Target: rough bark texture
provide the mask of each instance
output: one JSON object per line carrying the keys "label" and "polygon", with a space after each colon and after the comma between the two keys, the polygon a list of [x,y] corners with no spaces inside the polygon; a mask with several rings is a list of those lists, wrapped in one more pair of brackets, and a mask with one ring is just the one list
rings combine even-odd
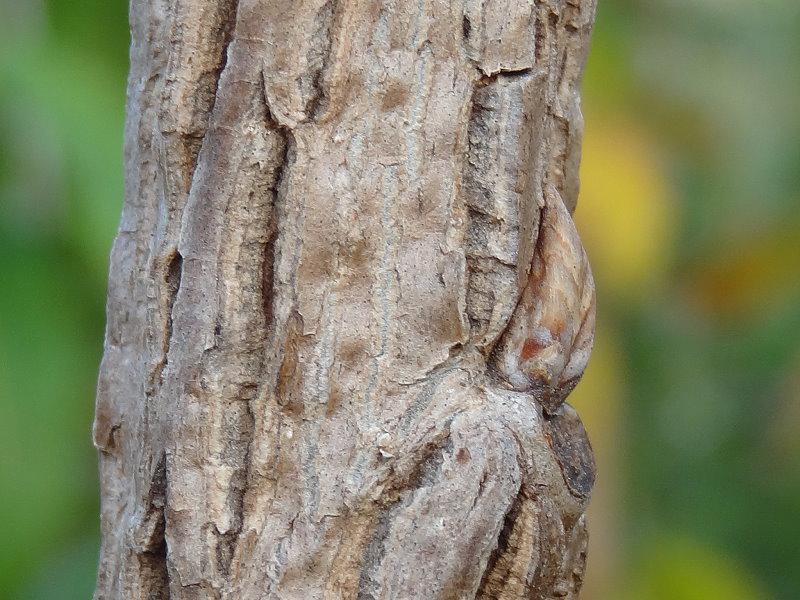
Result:
{"label": "rough bark texture", "polygon": [[126,202],[111,261],[106,344],[100,377],[94,435],[101,462],[103,540],[96,595],[100,599],[455,599],[576,598],[586,561],[585,508],[595,475],[591,450],[578,415],[563,402],[584,369],[593,340],[594,296],[591,275],[570,214],[576,202],[582,124],[578,88],[594,13],[594,0],[132,0],[132,44],[126,134]]}

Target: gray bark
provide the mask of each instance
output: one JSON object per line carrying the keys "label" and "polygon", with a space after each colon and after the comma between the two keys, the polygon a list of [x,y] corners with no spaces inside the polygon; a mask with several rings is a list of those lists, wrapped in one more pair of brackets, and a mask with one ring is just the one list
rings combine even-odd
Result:
{"label": "gray bark", "polygon": [[577,598],[586,558],[586,505],[595,475],[591,450],[578,415],[563,402],[589,360],[594,324],[594,287],[570,213],[575,208],[582,122],[578,87],[594,14],[594,0],[420,0],[132,0],[132,43],[125,147],[126,197],[120,229],[112,252],[105,351],[99,382],[94,437],[100,453],[103,540],[95,598],[388,599]]}

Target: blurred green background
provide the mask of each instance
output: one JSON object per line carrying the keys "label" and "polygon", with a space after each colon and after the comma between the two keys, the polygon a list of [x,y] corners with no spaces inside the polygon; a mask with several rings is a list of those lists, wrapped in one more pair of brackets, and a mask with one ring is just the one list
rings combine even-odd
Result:
{"label": "blurred green background", "polygon": [[[593,437],[601,473],[592,508],[592,541],[585,600],[797,600],[800,596],[800,62],[800,4],[795,0],[602,0],[585,83],[586,136],[578,223],[594,266],[599,290],[598,344],[590,367],[574,398]],[[80,600],[91,596],[99,534],[96,460],[89,439],[95,380],[102,345],[107,258],[122,201],[122,127],[128,39],[125,1],[113,0],[0,0],[0,343],[0,598]]]}

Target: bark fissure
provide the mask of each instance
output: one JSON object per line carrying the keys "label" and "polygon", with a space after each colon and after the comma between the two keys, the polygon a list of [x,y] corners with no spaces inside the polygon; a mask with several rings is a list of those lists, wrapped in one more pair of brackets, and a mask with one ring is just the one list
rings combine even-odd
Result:
{"label": "bark fissure", "polygon": [[498,162],[497,148],[503,141],[502,134],[493,128],[493,117],[500,107],[492,101],[491,92],[480,89],[496,82],[498,76],[481,78],[471,98],[471,112],[468,123],[468,156],[465,164],[464,183],[466,192],[467,218],[468,223],[466,241],[467,281],[466,310],[473,333],[481,336],[480,344],[491,345],[495,334],[502,330],[505,315],[497,309],[504,304],[498,297],[509,292],[516,281],[516,259],[515,238],[518,229],[517,210],[513,198],[496,188],[496,181],[489,180],[490,172]]}
{"label": "bark fissure", "polygon": [[154,395],[163,384],[163,372],[167,366],[173,331],[173,307],[180,288],[182,268],[182,257],[178,251],[174,250],[166,262],[164,273],[164,281],[166,289],[165,318],[162,337],[161,356],[155,366],[150,381],[150,385],[148,389],[148,395]]}
{"label": "bark fissure", "polygon": [[274,118],[270,110],[262,85],[262,99],[266,116],[265,124],[268,129],[278,132],[282,138],[282,153],[275,170],[274,182],[270,187],[270,192],[272,199],[272,213],[269,223],[267,237],[263,253],[262,284],[261,290],[262,298],[262,307],[265,325],[267,329],[274,328],[275,265],[276,257],[276,246],[280,229],[280,217],[284,208],[284,200],[280,191],[284,187],[293,148],[294,140],[290,130],[281,126]]}
{"label": "bark fissure", "polygon": [[166,473],[166,457],[162,455],[154,470],[151,482],[147,501],[148,505],[142,528],[145,532],[145,539],[141,541],[140,545],[137,551],[141,583],[142,597],[149,599],[169,599],[169,576],[167,562],[167,545],[165,537]]}
{"label": "bark fissure", "polygon": [[490,74],[481,74],[477,84],[478,87],[489,85],[495,82],[500,78],[508,78],[512,79],[517,78],[522,78],[530,75],[534,73],[534,67],[523,67],[515,69],[509,68],[508,69],[504,68]]}
{"label": "bark fissure", "polygon": [[310,86],[309,97],[306,102],[305,111],[310,120],[316,119],[324,109],[326,103],[325,76],[330,60],[334,39],[333,34],[337,17],[337,9],[340,0],[327,0],[317,13],[315,20],[315,25],[310,44],[307,59],[309,67],[309,76]]}
{"label": "bark fissure", "polygon": [[[164,193],[175,216],[166,223],[167,229],[164,235],[164,244],[177,243],[177,230],[188,194],[195,180],[199,154],[206,136],[219,91],[220,80],[228,61],[228,53],[238,12],[239,0],[200,0],[202,7],[192,7],[190,3],[176,2],[164,19],[164,24],[170,23],[170,39],[174,40],[174,48],[165,67],[163,95],[159,113],[160,130],[164,140],[160,163],[164,171]],[[203,10],[201,16],[192,14],[192,8]],[[186,27],[186,19],[191,19],[192,27]]]}
{"label": "bark fissure", "polygon": [[[271,382],[258,379],[262,367],[258,367],[253,373],[252,381],[242,386],[239,393],[231,402],[241,405],[241,416],[231,433],[231,453],[240,456],[239,464],[229,484],[226,505],[235,518],[231,528],[224,531],[214,530],[217,540],[217,562],[219,571],[224,579],[229,579],[244,527],[247,495],[252,484],[253,450],[257,442],[257,416],[263,409],[264,388],[269,386]],[[275,153],[276,158],[264,183],[267,208],[263,221],[264,230],[260,253],[260,281],[258,286],[264,344],[276,333],[274,299],[277,292],[275,284],[276,250],[284,207],[285,187],[293,152],[294,140],[291,130],[282,126],[274,119],[263,91],[263,78],[259,77],[257,99],[262,111],[262,123],[268,134],[275,133],[280,134]],[[263,355],[263,362],[269,361],[269,352],[265,347],[253,350]],[[254,202],[254,192],[250,191],[250,200]]]}
{"label": "bark fissure", "polygon": [[[522,504],[522,496],[518,495],[513,502],[509,506],[504,515],[500,532],[497,539],[497,544],[490,557],[483,573],[479,587],[478,597],[489,599],[494,597],[489,590],[492,578],[498,578],[497,567],[498,561],[508,552],[510,539],[518,517]],[[506,572],[499,575],[500,580],[509,574]]]}

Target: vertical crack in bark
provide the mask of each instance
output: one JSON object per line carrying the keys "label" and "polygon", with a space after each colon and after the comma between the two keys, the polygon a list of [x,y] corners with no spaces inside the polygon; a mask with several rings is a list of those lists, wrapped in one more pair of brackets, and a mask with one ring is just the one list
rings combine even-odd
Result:
{"label": "vertical crack in bark", "polygon": [[492,588],[507,577],[509,569],[507,564],[502,564],[502,560],[509,551],[509,544],[522,506],[523,498],[521,491],[508,508],[505,514],[502,527],[497,539],[497,544],[490,556],[483,573],[476,597],[489,600],[497,598]]}
{"label": "vertical crack in bark", "polygon": [[[292,129],[282,124],[275,116],[269,103],[267,92],[265,74],[261,72],[261,92],[259,97],[263,107],[265,127],[281,136],[281,157],[275,169],[275,175],[270,187],[272,206],[268,237],[264,247],[262,270],[262,308],[268,340],[271,335],[276,341],[279,337],[278,324],[276,320],[275,299],[277,294],[275,276],[275,272],[280,251],[279,240],[282,229],[281,219],[284,214],[288,179],[291,165],[295,159],[296,143]],[[263,385],[274,385],[276,381],[265,381]]]}
{"label": "vertical crack in bark", "polygon": [[472,31],[472,24],[470,18],[465,14],[462,19],[462,36],[465,43],[469,44],[470,38]]}
{"label": "vertical crack in bark", "polygon": [[141,598],[151,600],[169,600],[170,596],[169,587],[169,576],[167,564],[167,545],[165,537],[166,471],[166,456],[162,453],[161,457],[155,468],[151,479],[145,516],[141,527],[145,534],[145,539],[140,542],[137,553]]}
{"label": "vertical crack in bark", "polygon": [[167,366],[173,331],[173,310],[176,298],[180,289],[182,273],[182,255],[174,248],[163,267],[163,278],[165,294],[162,310],[164,314],[163,331],[161,338],[161,354],[159,359],[152,371],[149,380],[147,395],[152,396],[163,386],[163,373]]}
{"label": "vertical crack in bark", "polygon": [[168,262],[166,271],[167,301],[167,316],[165,342],[163,347],[164,355],[164,364],[166,365],[172,339],[173,329],[173,310],[176,298],[180,289],[182,273],[182,268],[183,260],[180,253],[176,250]]}
{"label": "vertical crack in bark", "polygon": [[305,107],[305,113],[308,120],[315,120],[327,106],[327,93],[325,87],[325,78],[333,46],[333,33],[337,19],[339,0],[328,0],[319,10],[316,16],[314,29],[309,45],[307,57],[308,73],[307,77],[309,89],[307,93],[308,98]]}
{"label": "vertical crack in bark", "polygon": [[257,96],[266,130],[279,136],[279,141],[274,151],[274,159],[269,162],[271,171],[261,184],[268,198],[264,220],[265,233],[261,251],[260,278],[259,286],[264,348],[257,350],[264,355],[257,360],[258,366],[253,372],[253,382],[241,387],[230,409],[237,413],[232,423],[231,453],[242,453],[240,458],[230,457],[239,465],[231,479],[226,504],[235,521],[226,532],[214,531],[217,538],[216,557],[218,570],[226,580],[230,579],[232,566],[243,529],[246,510],[245,501],[252,482],[253,462],[253,445],[257,443],[256,434],[256,416],[263,407],[255,406],[265,395],[259,391],[264,386],[271,386],[274,382],[263,378],[264,363],[269,360],[268,341],[275,337],[277,327],[274,302],[276,291],[275,273],[278,248],[278,237],[281,230],[281,217],[283,210],[285,183],[294,147],[294,140],[291,130],[280,125],[273,116],[263,90]]}
{"label": "vertical crack in bark", "polygon": [[263,256],[262,279],[261,293],[262,295],[262,308],[265,326],[267,330],[274,329],[274,288],[275,266],[275,250],[278,234],[277,220],[274,216],[271,220],[268,236],[264,246]]}
{"label": "vertical crack in bark", "polygon": [[276,256],[276,245],[280,229],[279,218],[282,208],[282,199],[280,191],[284,184],[284,178],[290,158],[289,154],[292,146],[290,133],[282,129],[272,116],[264,98],[264,108],[266,112],[266,124],[268,128],[282,134],[282,155],[276,170],[274,181],[270,187],[272,199],[272,208],[267,239],[264,245],[262,272],[262,307],[265,326],[267,330],[274,329],[275,264]]}
{"label": "vertical crack in bark", "polygon": [[482,106],[482,98],[487,95],[483,88],[488,83],[487,78],[473,91],[472,108],[468,124],[468,156],[465,163],[464,184],[464,194],[468,220],[465,247],[467,270],[466,312],[470,325],[471,339],[480,345],[489,330],[495,309],[499,305],[498,294],[508,291],[508,283],[516,280],[516,266],[507,264],[494,255],[490,246],[492,236],[498,233],[502,225],[501,217],[496,213],[495,202],[505,200],[497,198],[488,172],[497,158],[493,154],[492,142],[496,141],[496,133],[493,129],[492,107]]}
{"label": "vertical crack in bark", "polygon": [[[263,381],[258,384],[254,384],[242,400],[245,413],[242,420],[241,442],[244,448],[243,466],[238,475],[238,482],[232,481],[228,502],[237,518],[235,526],[229,532],[220,535],[218,550],[218,558],[224,577],[230,578],[230,566],[235,554],[244,523],[246,495],[251,484],[252,460],[253,445],[258,442],[255,438],[256,428],[256,409],[253,404],[262,396],[258,391],[259,385],[270,385]],[[277,237],[280,230],[279,219],[282,207],[281,191],[289,162],[290,138],[271,118],[268,106],[265,105],[268,126],[271,130],[281,133],[282,138],[279,162],[275,168],[272,180],[269,184],[269,191],[271,196],[268,233],[262,250],[261,304],[263,315],[264,336],[266,340],[275,330],[274,300],[275,292],[275,283],[274,279]]]}
{"label": "vertical crack in bark", "polygon": [[257,396],[258,384],[247,384],[239,387],[237,395],[230,401],[226,410],[226,419],[229,438],[225,450],[227,463],[233,465],[234,471],[231,477],[225,502],[226,507],[232,517],[231,527],[222,533],[215,525],[213,532],[217,536],[215,554],[217,570],[224,580],[229,580],[231,573],[231,566],[243,525],[245,509],[244,501],[250,479],[250,457],[255,429],[255,417],[252,404]]}
{"label": "vertical crack in bark", "polygon": [[[170,218],[164,220],[157,234],[160,238],[155,250],[155,265],[164,267],[164,289],[159,294],[162,306],[166,304],[166,322],[161,339],[161,355],[151,372],[147,386],[147,395],[151,396],[157,393],[163,383],[163,377],[172,336],[172,310],[180,283],[182,257],[174,247],[178,240],[179,228],[186,203],[196,175],[199,153],[204,142],[217,97],[221,75],[227,63],[227,50],[231,41],[238,8],[238,0],[228,0],[221,4],[216,15],[218,23],[207,31],[199,30],[199,39],[183,39],[192,33],[183,31],[185,24],[181,24],[182,14],[172,14],[172,35],[177,49],[166,65],[165,83],[158,117],[165,142],[159,162],[163,173],[164,192]],[[185,64],[182,60],[184,46],[190,46],[192,41],[198,45],[194,52],[199,58],[194,61],[198,66],[211,59],[211,69],[196,71],[191,62]],[[153,277],[160,276],[157,269]]]}
{"label": "vertical crack in bark", "polygon": [[540,64],[544,56],[544,52],[547,34],[543,17],[542,19],[541,9],[537,6],[535,19],[534,20],[534,56],[536,64]]}
{"label": "vertical crack in bark", "polygon": [[227,6],[223,11],[222,25],[223,39],[220,55],[220,61],[218,66],[213,72],[213,96],[214,100],[208,114],[209,120],[218,97],[221,77],[228,63],[228,51],[234,38],[235,29],[238,16],[239,6],[240,0],[230,0]]}
{"label": "vertical crack in bark", "polygon": [[[232,39],[238,12],[239,0],[223,0],[216,5],[206,8],[203,14],[196,17],[182,14],[173,14],[172,35],[176,48],[168,67],[167,80],[161,112],[162,132],[167,138],[166,158],[168,176],[177,173],[183,174],[183,186],[177,187],[187,196],[194,179],[198,159],[218,97],[220,81],[228,59],[228,49]],[[198,31],[186,25],[185,18],[201,18],[202,22]],[[178,209],[186,199],[178,197]],[[169,140],[173,136],[177,137],[176,143]]]}

